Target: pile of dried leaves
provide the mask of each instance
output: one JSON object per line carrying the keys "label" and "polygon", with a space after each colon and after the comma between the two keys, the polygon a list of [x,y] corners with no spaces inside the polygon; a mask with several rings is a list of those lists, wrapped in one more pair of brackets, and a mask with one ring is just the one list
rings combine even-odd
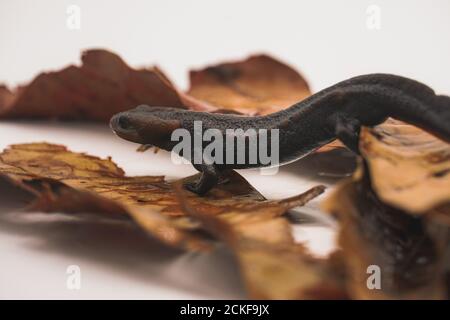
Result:
{"label": "pile of dried leaves", "polygon": [[[312,258],[301,245],[295,243],[291,231],[291,227],[284,214],[288,209],[302,205],[323,192],[324,188],[320,186],[311,189],[300,195],[280,200],[267,200],[235,172],[230,173],[226,182],[213,189],[206,197],[200,197],[182,188],[182,181],[168,182],[161,176],[126,177],[123,171],[109,159],[103,159],[83,154],[70,152],[63,146],[42,143],[13,145],[0,154],[0,173],[3,178],[33,194],[36,198],[30,205],[31,209],[49,212],[86,213],[100,214],[117,219],[131,219],[151,236],[168,245],[187,250],[213,250],[214,241],[221,240],[228,244],[235,254],[252,297],[293,299],[343,297],[338,279],[334,275],[328,262]],[[207,235],[200,230],[209,231]],[[197,179],[193,176],[186,179]]]}
{"label": "pile of dried leaves", "polygon": [[[314,187],[302,194],[282,200],[267,200],[240,175],[232,172],[205,197],[199,197],[181,187],[184,181],[198,178],[193,176],[172,183],[160,176],[129,177],[111,160],[69,151],[65,146],[46,143],[12,145],[0,154],[0,177],[32,194],[34,199],[29,208],[46,212],[64,212],[70,214],[93,214],[134,223],[150,236],[164,244],[183,250],[198,251],[213,250],[218,242],[224,242],[233,253],[250,297],[267,299],[400,298],[447,298],[449,273],[448,226],[450,222],[450,146],[411,126],[393,123],[362,131],[360,143],[363,158],[354,177],[340,183],[332,195],[324,204],[324,209],[336,217],[340,223],[339,250],[325,258],[313,258],[302,245],[294,241],[290,223],[285,214],[291,208],[303,205],[323,192],[323,186]],[[117,55],[103,50],[90,50],[83,54],[81,67],[71,66],[60,71],[41,74],[28,85],[11,90],[0,86],[0,117],[8,119],[20,118],[100,121],[107,122],[112,114],[143,104],[184,108],[214,112],[229,112],[247,114],[266,114],[285,108],[309,95],[308,85],[298,73],[281,62],[264,55],[254,56],[242,62],[226,63],[191,72],[189,89],[186,93],[178,89],[158,67],[136,70],[126,65]],[[377,266],[382,271],[381,289],[371,290],[367,285],[369,266]]]}

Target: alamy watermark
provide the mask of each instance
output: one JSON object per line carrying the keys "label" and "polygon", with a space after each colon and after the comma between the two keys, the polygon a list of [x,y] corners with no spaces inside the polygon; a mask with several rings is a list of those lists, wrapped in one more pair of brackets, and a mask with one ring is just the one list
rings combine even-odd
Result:
{"label": "alamy watermark", "polygon": [[80,30],[81,28],[81,8],[77,5],[69,5],[66,9],[67,18],[66,21],[66,25],[69,30]]}
{"label": "alamy watermark", "polygon": [[372,4],[367,7],[366,12],[367,17],[366,20],[366,25],[367,29],[372,30],[380,30],[381,28],[381,9],[378,5]]}
{"label": "alamy watermark", "polygon": [[67,274],[66,283],[66,288],[69,290],[80,290],[81,288],[81,268],[77,265],[69,265],[66,270],[66,276]]}
{"label": "alamy watermark", "polygon": [[171,141],[178,142],[172,149],[171,157],[174,164],[178,164],[193,163],[191,164],[244,165],[251,165],[266,166],[261,172],[263,174],[274,174],[278,171],[279,157],[279,129],[256,129],[250,128],[245,130],[241,128],[221,130],[213,128],[203,129],[203,125],[202,121],[194,121],[193,135],[189,130],[183,128],[179,128],[173,131],[171,137]]}
{"label": "alamy watermark", "polygon": [[369,290],[375,290],[373,289],[380,290],[381,288],[381,268],[377,265],[369,265],[367,268],[366,273],[369,274],[369,275],[366,281],[366,285]]}

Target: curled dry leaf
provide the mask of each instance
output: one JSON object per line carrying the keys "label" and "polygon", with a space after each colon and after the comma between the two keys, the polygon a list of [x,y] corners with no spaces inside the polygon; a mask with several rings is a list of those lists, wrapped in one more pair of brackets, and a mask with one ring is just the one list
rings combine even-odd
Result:
{"label": "curled dry leaf", "polygon": [[33,118],[76,120],[88,120],[108,122],[113,114],[144,104],[184,108],[203,109],[202,103],[188,97],[179,91],[158,68],[143,69],[137,70],[130,68],[119,56],[105,50],[88,50],[81,55],[82,65],[78,66],[71,65],[59,71],[40,74],[27,85],[16,88],[13,92],[4,87],[0,88],[0,116],[4,118]]}
{"label": "curled dry leaf", "polygon": [[360,142],[362,155],[366,159],[372,181],[372,185],[377,194],[384,202],[403,209],[411,213],[420,213],[450,201],[450,145],[411,125],[390,123],[370,129],[363,129]]}
{"label": "curled dry leaf", "polygon": [[302,205],[323,192],[323,186],[316,187],[303,194],[282,200],[267,200],[234,171],[229,172],[221,183],[210,191],[206,197],[200,197],[182,188],[182,183],[187,180],[198,179],[197,175],[172,183],[166,181],[161,177],[125,177],[123,171],[109,159],[102,159],[84,154],[70,152],[63,146],[44,143],[12,145],[0,155],[0,173],[2,177],[35,195],[36,199],[32,205],[33,209],[73,213],[86,212],[99,213],[112,218],[131,218],[143,229],[156,238],[169,245],[190,250],[211,249],[211,238],[197,232],[198,226],[205,228],[214,236],[228,243],[234,251],[242,268],[243,275],[252,297],[271,298],[335,298],[344,296],[340,283],[334,275],[331,262],[310,257],[302,246],[294,242],[289,223],[283,215],[289,208]]}
{"label": "curled dry leaf", "polygon": [[[197,198],[193,202],[188,193],[178,182],[176,189],[185,212],[189,215],[199,220],[210,233],[224,241],[232,250],[240,267],[243,280],[245,283],[250,297],[258,299],[328,299],[345,298],[346,294],[333,263],[329,260],[317,259],[310,256],[304,247],[294,241],[290,224],[282,214],[289,208],[302,205],[323,192],[324,186],[315,187],[300,195],[285,200],[256,202],[243,197],[237,206],[230,206],[222,199],[207,199]],[[218,204],[219,210],[211,210],[211,204],[214,206]]]}
{"label": "curled dry leaf", "polygon": [[4,178],[35,195],[36,199],[32,205],[33,209],[51,212],[56,211],[74,213],[79,212],[100,213],[113,218],[132,218],[149,234],[170,245],[191,250],[201,250],[211,248],[210,241],[190,230],[197,228],[193,221],[171,217],[183,215],[171,189],[171,184],[160,176],[126,177],[123,171],[109,159],[106,160],[84,154],[70,152],[64,146],[41,143],[14,145],[4,151],[0,156],[0,174]]}
{"label": "curled dry leaf", "polygon": [[[362,129],[360,140],[360,149],[364,158],[353,178],[342,182],[324,204],[324,210],[336,214],[340,220],[340,230],[339,241],[347,268],[349,292],[352,298],[365,299],[381,298],[386,299],[447,299],[446,282],[448,275],[448,225],[443,222],[442,216],[449,216],[450,201],[449,190],[440,190],[438,186],[444,186],[448,183],[446,174],[433,174],[449,167],[449,162],[447,145],[411,126],[386,124],[372,129]],[[381,290],[370,290],[368,285],[376,285],[376,275],[378,271]]]}
{"label": "curled dry leaf", "polygon": [[431,223],[424,219],[415,217],[381,202],[373,192],[367,182],[357,181],[348,181],[339,186],[332,196],[328,198],[324,209],[338,215],[340,222],[339,244],[342,249],[347,271],[349,295],[355,299],[442,299],[446,298],[444,283],[445,273],[445,248],[448,242],[447,227]]}
{"label": "curled dry leaf", "polygon": [[255,55],[243,61],[228,63],[211,66],[199,71],[190,71],[190,78],[191,85],[188,94],[219,108],[236,110],[244,114],[266,114],[278,111],[286,108],[310,95],[309,87],[303,77],[292,68],[267,55]]}
{"label": "curled dry leaf", "polygon": [[7,106],[12,105],[14,99],[14,95],[6,86],[2,85],[0,85],[0,111],[4,109]]}
{"label": "curled dry leaf", "polygon": [[[251,103],[237,104],[221,103],[216,105],[207,99],[202,100],[193,95],[185,93],[178,89],[161,70],[156,67],[144,69],[132,69],[117,55],[106,50],[94,49],[85,51],[81,56],[82,66],[71,65],[59,71],[40,74],[27,85],[18,87],[12,91],[0,85],[0,116],[4,118],[34,118],[76,120],[89,120],[107,122],[113,114],[136,107],[141,104],[185,108],[204,111],[240,113],[268,113],[282,109],[310,94],[304,79],[293,70],[268,56],[255,57],[243,62],[236,64],[237,78],[232,79],[244,89],[240,93],[242,102],[251,101]],[[198,76],[193,78],[194,82],[192,88],[204,93],[203,85],[207,84],[203,80],[197,81]],[[217,94],[215,86],[210,86],[210,97]],[[221,70],[232,67],[216,67],[211,69]],[[212,84],[217,85],[215,79],[210,77]]]}
{"label": "curled dry leaf", "polygon": [[[69,151],[63,146],[44,143],[27,144],[13,145],[0,154],[0,175],[13,183],[29,191],[36,196],[32,208],[49,212],[57,211],[74,213],[83,212],[100,213],[108,217],[126,219],[130,217],[151,235],[170,245],[192,250],[199,250],[211,248],[211,239],[198,232],[199,224],[196,220],[186,216],[175,194],[172,182],[168,182],[161,176],[126,177],[122,169],[110,160]],[[235,210],[258,204],[271,208],[276,207],[280,216],[289,207],[284,204],[286,200],[291,206],[296,204],[296,198],[277,201],[268,201],[243,178],[235,172],[230,172],[225,181],[202,198],[190,192],[186,195],[191,203],[200,203],[212,213],[224,212]],[[183,180],[184,181],[198,179],[198,174]]]}

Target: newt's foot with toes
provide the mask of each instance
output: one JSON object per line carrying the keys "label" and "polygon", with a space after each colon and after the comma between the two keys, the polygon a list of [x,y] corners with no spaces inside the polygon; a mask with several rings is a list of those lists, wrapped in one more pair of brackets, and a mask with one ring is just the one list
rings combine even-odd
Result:
{"label": "newt's foot with toes", "polygon": [[220,176],[218,171],[214,165],[210,165],[200,164],[202,165],[197,165],[193,166],[202,173],[198,181],[194,182],[187,182],[184,184],[185,188],[194,193],[201,195],[205,194],[218,183]]}

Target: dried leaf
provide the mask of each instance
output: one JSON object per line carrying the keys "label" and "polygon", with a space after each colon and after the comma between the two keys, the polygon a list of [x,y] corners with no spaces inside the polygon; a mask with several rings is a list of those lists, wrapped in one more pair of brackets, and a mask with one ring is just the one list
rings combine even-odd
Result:
{"label": "dried leaf", "polygon": [[170,217],[183,215],[169,183],[160,176],[128,177],[124,176],[124,172],[109,159],[105,160],[79,153],[70,152],[63,146],[41,143],[31,144],[14,145],[0,154],[0,170],[1,176],[34,194],[37,198],[32,206],[33,209],[46,211],[103,213],[115,218],[119,217],[126,218],[131,216],[139,225],[151,235],[168,244],[191,250],[201,250],[211,248],[211,244],[203,237],[198,236],[190,231],[197,228],[195,222],[181,218]]}
{"label": "dried leaf", "polygon": [[[448,189],[443,192],[438,186],[444,187],[448,182],[445,174],[435,174],[448,166],[447,145],[411,126],[395,124],[386,124],[372,129],[364,128],[361,133],[360,148],[364,158],[353,178],[341,183],[323,205],[324,210],[337,215],[341,222],[339,241],[349,277],[349,292],[353,299],[442,299],[447,297],[446,287],[448,252],[448,226],[442,222],[449,216],[450,200]],[[379,267],[381,272],[381,290],[369,289],[368,282],[372,271],[368,272],[369,265]]]}
{"label": "dried leaf", "polygon": [[236,110],[244,114],[268,114],[286,108],[310,95],[309,87],[303,77],[293,69],[269,56],[265,55],[257,55],[242,61],[222,64],[211,66],[199,71],[190,71],[190,78],[191,85],[188,94],[219,108]]}
{"label": "dried leaf", "polygon": [[[168,182],[161,176],[126,177],[123,171],[109,159],[102,159],[81,153],[70,152],[63,146],[44,143],[13,145],[0,154],[0,175],[34,194],[37,198],[33,205],[34,209],[50,212],[56,211],[69,212],[89,212],[107,214],[108,217],[123,218],[131,217],[148,233],[168,244],[192,250],[206,249],[211,247],[210,240],[197,234],[199,223],[191,218],[185,217],[173,189],[173,182]],[[300,201],[295,198],[278,201],[268,201],[237,173],[231,171],[222,183],[208,193],[207,197],[201,197],[189,192],[186,196],[190,202],[200,204],[212,213],[220,213],[258,205],[277,208],[279,215],[283,214],[287,209]],[[197,179],[197,175],[182,180],[187,181]]]}
{"label": "dried leaf", "polygon": [[[65,146],[43,143],[13,145],[0,154],[0,171],[4,174],[14,173],[18,177],[52,179],[61,182],[70,187],[77,189],[90,191],[109,199],[117,201],[122,204],[145,208],[159,212],[168,217],[176,217],[184,215],[172,189],[172,183],[165,180],[163,176],[148,176],[126,177],[121,169],[109,159],[102,159],[81,153],[69,152]],[[209,196],[215,199],[223,199],[234,205],[238,197],[246,197],[254,201],[261,201],[265,199],[241,177],[236,174],[228,184],[222,184],[220,189],[213,190]],[[186,179],[197,179],[197,175]],[[193,193],[191,197],[197,197]]]}
{"label": "dried leaf", "polygon": [[360,140],[360,149],[368,164],[373,187],[377,194],[384,202],[403,209],[412,213],[420,213],[450,201],[450,145],[419,129],[410,125],[395,123],[397,124],[386,124],[370,129],[364,128]]}
{"label": "dried leaf", "polygon": [[[126,197],[135,188],[144,187],[146,183],[165,184],[161,177],[151,177],[126,184],[121,188],[115,189],[118,182],[123,172],[110,161],[69,152],[62,146],[43,144],[26,144],[13,146],[0,155],[0,175],[12,183],[30,192],[37,197],[31,205],[30,209],[49,212],[88,213],[102,213],[105,217],[126,219],[130,217],[150,235],[169,245],[190,250],[208,250],[213,247],[208,240],[189,231],[193,223],[173,220],[161,212],[171,205],[162,201],[151,206],[139,205],[139,201],[134,201],[132,197]],[[93,188],[95,181],[99,181],[99,189]],[[56,167],[46,166],[47,162],[52,163]],[[111,194],[107,189],[109,184],[111,188]],[[156,206],[160,211],[154,210]]]}
{"label": "dried leaf", "polygon": [[[205,199],[197,198],[193,200],[179,183],[177,189],[183,207],[187,214],[199,220],[205,228],[228,244],[233,251],[240,267],[243,279],[246,285],[250,298],[261,299],[329,299],[344,298],[346,294],[340,282],[330,261],[312,258],[301,245],[294,242],[290,223],[282,214],[289,208],[302,205],[323,192],[324,188],[320,186],[311,189],[303,194],[283,200],[257,202],[242,198],[236,206],[229,206],[224,200]],[[221,210],[211,210],[211,205],[216,206],[218,203]]]}
{"label": "dried leaf", "polygon": [[[357,299],[442,299],[446,297],[444,282],[445,275],[444,264],[446,259],[445,254],[448,236],[447,227],[435,225],[422,218],[413,217],[409,214],[385,204],[378,199],[367,183],[360,181],[346,181],[340,185],[324,205],[324,209],[339,216],[340,221],[339,244],[342,249],[347,268],[349,293],[352,298]],[[380,289],[370,289],[368,284],[374,284],[370,277],[375,271],[370,266],[379,267],[381,284]]]}
{"label": "dried leaf", "polygon": [[6,106],[11,104],[13,103],[14,95],[6,86],[2,85],[0,85],[0,112]]}
{"label": "dried leaf", "polygon": [[72,65],[59,71],[40,74],[26,86],[16,88],[12,93],[4,87],[0,88],[0,116],[4,118],[43,118],[73,120],[90,120],[108,122],[113,114],[133,108],[141,104],[186,108],[187,107],[203,109],[201,102],[188,98],[176,88],[158,68],[136,70],[131,68],[118,56],[105,50],[88,50],[81,55],[82,65],[78,67]]}
{"label": "dried leaf", "polygon": [[[76,120],[89,120],[107,122],[113,114],[144,104],[152,106],[166,106],[192,109],[202,111],[240,113],[254,113],[259,110],[268,113],[281,109],[309,95],[309,90],[304,79],[293,70],[279,62],[266,56],[255,57],[237,64],[244,77],[236,79],[238,84],[244,88],[243,97],[255,93],[255,98],[250,98],[253,107],[247,105],[243,110],[240,105],[229,112],[230,106],[215,105],[206,99],[203,100],[179,90],[159,68],[133,70],[116,54],[99,49],[85,51],[81,56],[82,66],[70,66],[58,71],[40,74],[27,85],[19,87],[12,92],[4,86],[0,86],[0,116],[4,118],[34,118]],[[193,78],[195,87],[200,89],[197,84],[206,85],[203,81],[197,82],[198,76]],[[211,87],[211,95],[216,95],[215,87]],[[274,88],[267,93],[269,87]],[[264,93],[264,98],[260,95]]]}
{"label": "dried leaf", "polygon": [[335,140],[321,147],[315,151],[315,153],[328,152],[337,149],[344,149],[346,148],[340,140]]}

